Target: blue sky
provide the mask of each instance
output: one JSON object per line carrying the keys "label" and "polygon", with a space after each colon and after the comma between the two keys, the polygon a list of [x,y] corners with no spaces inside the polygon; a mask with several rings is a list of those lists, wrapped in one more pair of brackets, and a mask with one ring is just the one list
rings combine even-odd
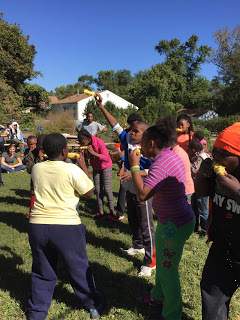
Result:
{"label": "blue sky", "polygon": [[[233,28],[240,23],[240,0],[234,0],[146,0],[95,0],[89,1],[73,0],[0,0],[0,9],[4,14],[4,18],[11,23],[15,22],[20,25],[24,33],[30,35],[30,42],[36,46],[37,52],[35,60],[35,69],[41,71],[44,76],[33,81],[43,86],[49,90],[61,85],[76,82],[79,76],[83,74],[95,75],[99,70],[115,69],[128,69],[135,73],[140,70],[148,68],[160,61],[160,56],[155,52],[154,47],[160,39],[169,39],[176,37],[184,41],[193,33],[197,34],[200,38],[200,43],[215,46],[213,34],[216,30],[225,27]],[[211,79],[216,73],[215,67],[207,63],[202,69],[202,74]]]}

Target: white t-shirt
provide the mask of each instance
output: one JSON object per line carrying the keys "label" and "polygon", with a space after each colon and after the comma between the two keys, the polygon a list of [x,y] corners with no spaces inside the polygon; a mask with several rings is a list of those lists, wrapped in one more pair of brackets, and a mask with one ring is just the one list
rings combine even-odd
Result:
{"label": "white t-shirt", "polygon": [[98,132],[99,130],[100,132],[106,127],[101,124],[95,121],[94,121],[90,123],[89,123],[85,120],[83,121],[77,125],[77,129],[79,130],[83,129],[82,128],[86,130],[93,136],[95,136]]}

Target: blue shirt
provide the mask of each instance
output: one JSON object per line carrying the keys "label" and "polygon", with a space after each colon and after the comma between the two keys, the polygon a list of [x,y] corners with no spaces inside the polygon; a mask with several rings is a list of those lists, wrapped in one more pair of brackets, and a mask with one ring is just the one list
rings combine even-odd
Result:
{"label": "blue shirt", "polygon": [[[130,144],[129,139],[129,135],[127,131],[126,130],[122,130],[119,134],[119,138],[123,149],[125,154],[124,161],[124,165],[127,170],[131,170],[130,169],[129,159],[128,156],[131,151],[131,150],[129,147]],[[140,170],[149,169],[150,166],[152,162],[151,160],[141,155],[140,162]]]}

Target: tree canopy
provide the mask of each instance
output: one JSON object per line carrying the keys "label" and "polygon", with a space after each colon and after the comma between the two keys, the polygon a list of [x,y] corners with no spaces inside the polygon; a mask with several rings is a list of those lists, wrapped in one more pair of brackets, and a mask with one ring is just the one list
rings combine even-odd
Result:
{"label": "tree canopy", "polygon": [[0,109],[2,113],[8,113],[13,114],[17,113],[22,106],[23,100],[23,93],[25,89],[25,81],[30,80],[38,74],[34,69],[34,63],[33,63],[36,52],[35,47],[31,44],[29,44],[29,37],[24,35],[18,25],[14,24],[10,24],[3,19],[2,13],[0,16]]}
{"label": "tree canopy", "polygon": [[226,28],[220,30],[215,33],[215,39],[218,45],[217,49],[214,53],[213,60],[217,67],[219,72],[214,82],[216,93],[215,99],[220,113],[228,115],[238,113],[240,112],[240,46],[240,25],[232,30]]}

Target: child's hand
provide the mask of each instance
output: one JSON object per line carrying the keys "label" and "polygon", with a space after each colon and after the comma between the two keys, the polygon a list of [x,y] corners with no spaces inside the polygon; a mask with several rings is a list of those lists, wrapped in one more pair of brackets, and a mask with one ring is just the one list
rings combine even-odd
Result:
{"label": "child's hand", "polygon": [[88,151],[91,155],[96,156],[97,153],[94,151],[91,145],[88,146]]}
{"label": "child's hand", "polygon": [[94,97],[96,102],[98,106],[101,106],[102,104],[102,98],[100,94],[96,92]]}
{"label": "child's hand", "polygon": [[80,151],[79,153],[79,157],[76,159],[78,164],[79,164],[80,167],[82,167],[82,165],[86,165],[85,162],[84,153]]}
{"label": "child's hand", "polygon": [[131,172],[127,171],[126,171],[120,175],[120,178],[121,182],[125,182],[131,180],[132,178]]}
{"label": "child's hand", "polygon": [[129,157],[129,162],[131,167],[134,166],[139,165],[140,161],[141,153],[140,154],[139,149],[136,149],[132,151],[129,154],[128,159]]}

